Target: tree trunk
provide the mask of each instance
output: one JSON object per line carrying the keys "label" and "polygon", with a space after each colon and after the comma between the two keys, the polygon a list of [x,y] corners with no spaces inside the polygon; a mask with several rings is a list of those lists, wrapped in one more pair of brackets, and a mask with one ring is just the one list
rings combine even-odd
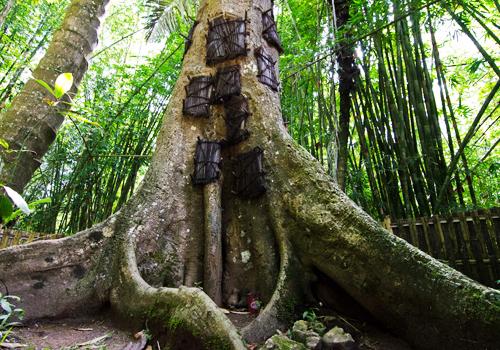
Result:
{"label": "tree trunk", "polygon": [[10,11],[15,4],[16,0],[8,0],[4,7],[0,13],[0,32],[3,28],[3,25]]}
{"label": "tree trunk", "polygon": [[[0,182],[8,185],[21,192],[41,163],[41,159],[54,140],[58,129],[64,120],[63,112],[70,108],[67,96],[56,107],[47,102],[54,99],[49,92],[34,80],[30,79],[19,94],[14,99],[10,108],[0,118],[0,139],[6,140],[10,147],[8,152],[0,148]],[[61,27],[54,35],[45,55],[33,73],[33,78],[42,80],[52,86],[56,78],[62,73],[73,73],[74,79],[74,86],[72,90],[74,93],[88,67],[87,57],[93,50],[97,43],[97,32],[100,17],[104,12],[104,8],[109,0],[74,0],[69,7]]]}
{"label": "tree trunk", "polygon": [[[243,343],[235,328],[213,302],[199,289],[189,287],[202,282],[207,267],[205,256],[205,235],[219,230],[212,220],[221,220],[224,245],[222,289],[223,302],[234,288],[255,293],[266,305],[258,317],[240,332],[247,341],[262,341],[296,317],[295,306],[300,305],[315,270],[319,271],[335,282],[385,325],[407,339],[418,349],[461,349],[498,348],[500,343],[497,332],[500,326],[500,293],[475,282],[390,234],[354,204],[332,181],[322,166],[308,153],[293,142],[282,122],[279,93],[258,81],[254,50],[262,45],[277,61],[278,52],[262,39],[261,14],[272,6],[271,0],[205,0],[201,4],[191,48],[185,57],[181,74],[170,101],[151,166],[137,194],[114,216],[92,229],[63,240],[36,243],[0,251],[0,276],[12,294],[22,296],[27,318],[54,316],[82,307],[102,305],[109,301],[114,311],[126,319],[144,322],[157,334],[168,334],[165,342],[178,349],[188,349],[180,339],[188,333],[193,349],[244,349]],[[220,186],[222,215],[219,219],[217,190],[194,187],[189,179],[194,170],[193,158],[198,138],[216,141],[225,137],[222,106],[213,106],[210,119],[183,116],[183,102],[190,77],[215,74],[216,67],[206,66],[206,37],[209,21],[221,13],[248,19],[248,55],[231,61],[240,65],[242,93],[247,99],[251,113],[246,128],[251,132],[249,140],[223,150],[223,181],[211,186]],[[263,149],[268,193],[259,198],[243,199],[233,194],[235,157],[256,147]]]}
{"label": "tree trunk", "polygon": [[351,38],[347,24],[349,20],[349,16],[350,0],[337,0],[332,3],[334,7],[336,22],[336,26],[340,35],[337,39],[339,47],[337,56],[339,80],[340,113],[339,118],[338,142],[339,144],[337,170],[337,180],[339,188],[345,191],[348,153],[348,146],[350,130],[351,110],[351,95],[354,90],[354,83],[358,72],[355,64],[354,55],[354,47],[350,44]]}

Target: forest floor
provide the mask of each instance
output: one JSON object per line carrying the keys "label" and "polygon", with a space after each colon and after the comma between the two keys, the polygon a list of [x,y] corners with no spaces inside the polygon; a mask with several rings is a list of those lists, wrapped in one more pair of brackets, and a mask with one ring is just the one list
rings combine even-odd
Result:
{"label": "forest floor", "polygon": [[[112,320],[108,313],[55,320],[39,320],[26,323],[21,327],[14,329],[15,341],[20,347],[6,347],[5,349],[50,350],[78,350],[89,349],[112,350],[139,350],[146,349],[144,335],[140,329],[127,329]],[[404,341],[394,337],[387,332],[373,325],[364,323],[358,323],[354,321],[351,327],[347,326],[353,335],[360,350],[412,350]],[[243,312],[225,313],[239,330],[251,322],[256,316]],[[0,345],[0,350],[5,348]]]}
{"label": "forest floor", "polygon": [[101,314],[93,316],[86,316],[53,320],[39,320],[26,323],[21,327],[15,328],[13,332],[16,341],[23,349],[36,350],[62,349],[66,350],[87,349],[93,349],[122,350],[134,344],[140,343],[140,339],[135,339],[133,335],[141,330],[132,331],[122,328],[115,323],[105,314]]}

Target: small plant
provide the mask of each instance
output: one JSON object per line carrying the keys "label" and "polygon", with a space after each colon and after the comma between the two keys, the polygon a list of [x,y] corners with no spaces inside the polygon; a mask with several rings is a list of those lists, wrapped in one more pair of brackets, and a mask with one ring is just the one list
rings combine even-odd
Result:
{"label": "small plant", "polygon": [[151,341],[153,339],[153,335],[150,329],[148,328],[147,328],[142,331],[143,333],[145,338],[149,341]]}
{"label": "small plant", "polygon": [[315,309],[307,309],[303,314],[302,316],[303,320],[310,322],[314,322],[317,320],[317,316],[314,310]]}
{"label": "small plant", "polygon": [[[74,82],[74,78],[72,73],[63,73],[58,76],[56,80],[53,89],[49,84],[44,81],[39,79],[34,80],[39,84],[45,89],[54,97],[55,101],[51,99],[46,100],[47,104],[51,106],[57,106],[61,103],[70,107],[74,106],[73,100],[71,98],[67,93],[70,91],[73,86]],[[79,112],[75,111],[70,108],[70,109],[65,112],[73,123],[77,121],[99,127],[101,126],[99,124],[84,117]],[[66,96],[69,100],[69,102],[62,99]]]}
{"label": "small plant", "polygon": [[21,320],[24,315],[24,310],[18,308],[13,304],[20,301],[20,298],[16,296],[6,295],[0,294],[0,312],[1,310],[0,319],[0,345],[6,340],[14,326],[21,325],[15,319]]}
{"label": "small plant", "polygon": [[[31,214],[33,208],[40,205],[52,202],[50,198],[46,198],[35,201],[28,204],[21,195],[9,187],[7,186],[3,186],[0,182],[0,228],[1,224],[6,225],[11,222],[15,220],[24,214],[27,215]],[[19,210],[14,210],[14,204]]]}
{"label": "small plant", "polygon": [[319,335],[323,335],[325,333],[326,329],[325,325],[320,321],[321,317],[317,316],[316,311],[318,311],[318,309],[314,308],[310,309],[307,309],[303,314],[303,320],[307,321],[309,329],[319,334]]}
{"label": "small plant", "polygon": [[[72,88],[74,79],[72,73],[63,73],[58,76],[55,82],[54,89],[48,84],[44,81],[39,79],[35,79],[35,81],[45,88],[49,92],[58,100],[59,100]],[[57,102],[52,104],[57,104]]]}

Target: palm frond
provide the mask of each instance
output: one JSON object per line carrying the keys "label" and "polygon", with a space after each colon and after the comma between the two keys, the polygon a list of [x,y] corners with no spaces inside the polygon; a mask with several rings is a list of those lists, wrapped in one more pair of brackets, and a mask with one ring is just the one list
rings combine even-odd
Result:
{"label": "palm frond", "polygon": [[172,33],[178,31],[182,24],[185,23],[192,22],[192,19],[198,6],[198,0],[146,0],[145,5],[148,9],[148,13],[145,17],[146,21],[146,39],[157,43]]}

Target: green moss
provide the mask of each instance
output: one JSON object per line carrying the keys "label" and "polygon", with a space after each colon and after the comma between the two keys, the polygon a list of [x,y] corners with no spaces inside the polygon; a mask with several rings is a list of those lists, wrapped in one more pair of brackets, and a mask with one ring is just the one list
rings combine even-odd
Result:
{"label": "green moss", "polygon": [[167,325],[167,329],[168,328],[173,331],[174,331],[181,325],[182,321],[182,320],[174,315],[174,316],[169,318],[166,325]]}
{"label": "green moss", "polygon": [[277,305],[277,314],[278,318],[284,322],[289,323],[290,323],[295,320],[297,312],[296,313],[296,308],[298,304],[298,299],[292,296],[284,296]]}
{"label": "green moss", "polygon": [[492,292],[488,292],[486,295],[487,300],[491,302],[496,309],[496,310],[500,312],[500,293],[495,291],[490,291]]}
{"label": "green moss", "polygon": [[272,343],[276,346],[277,350],[307,350],[307,348],[302,344],[298,342],[292,340],[282,335],[276,335],[271,338]]}
{"label": "green moss", "polygon": [[223,339],[213,337],[215,338],[211,338],[206,341],[207,349],[214,349],[229,350],[232,348],[231,344]]}

